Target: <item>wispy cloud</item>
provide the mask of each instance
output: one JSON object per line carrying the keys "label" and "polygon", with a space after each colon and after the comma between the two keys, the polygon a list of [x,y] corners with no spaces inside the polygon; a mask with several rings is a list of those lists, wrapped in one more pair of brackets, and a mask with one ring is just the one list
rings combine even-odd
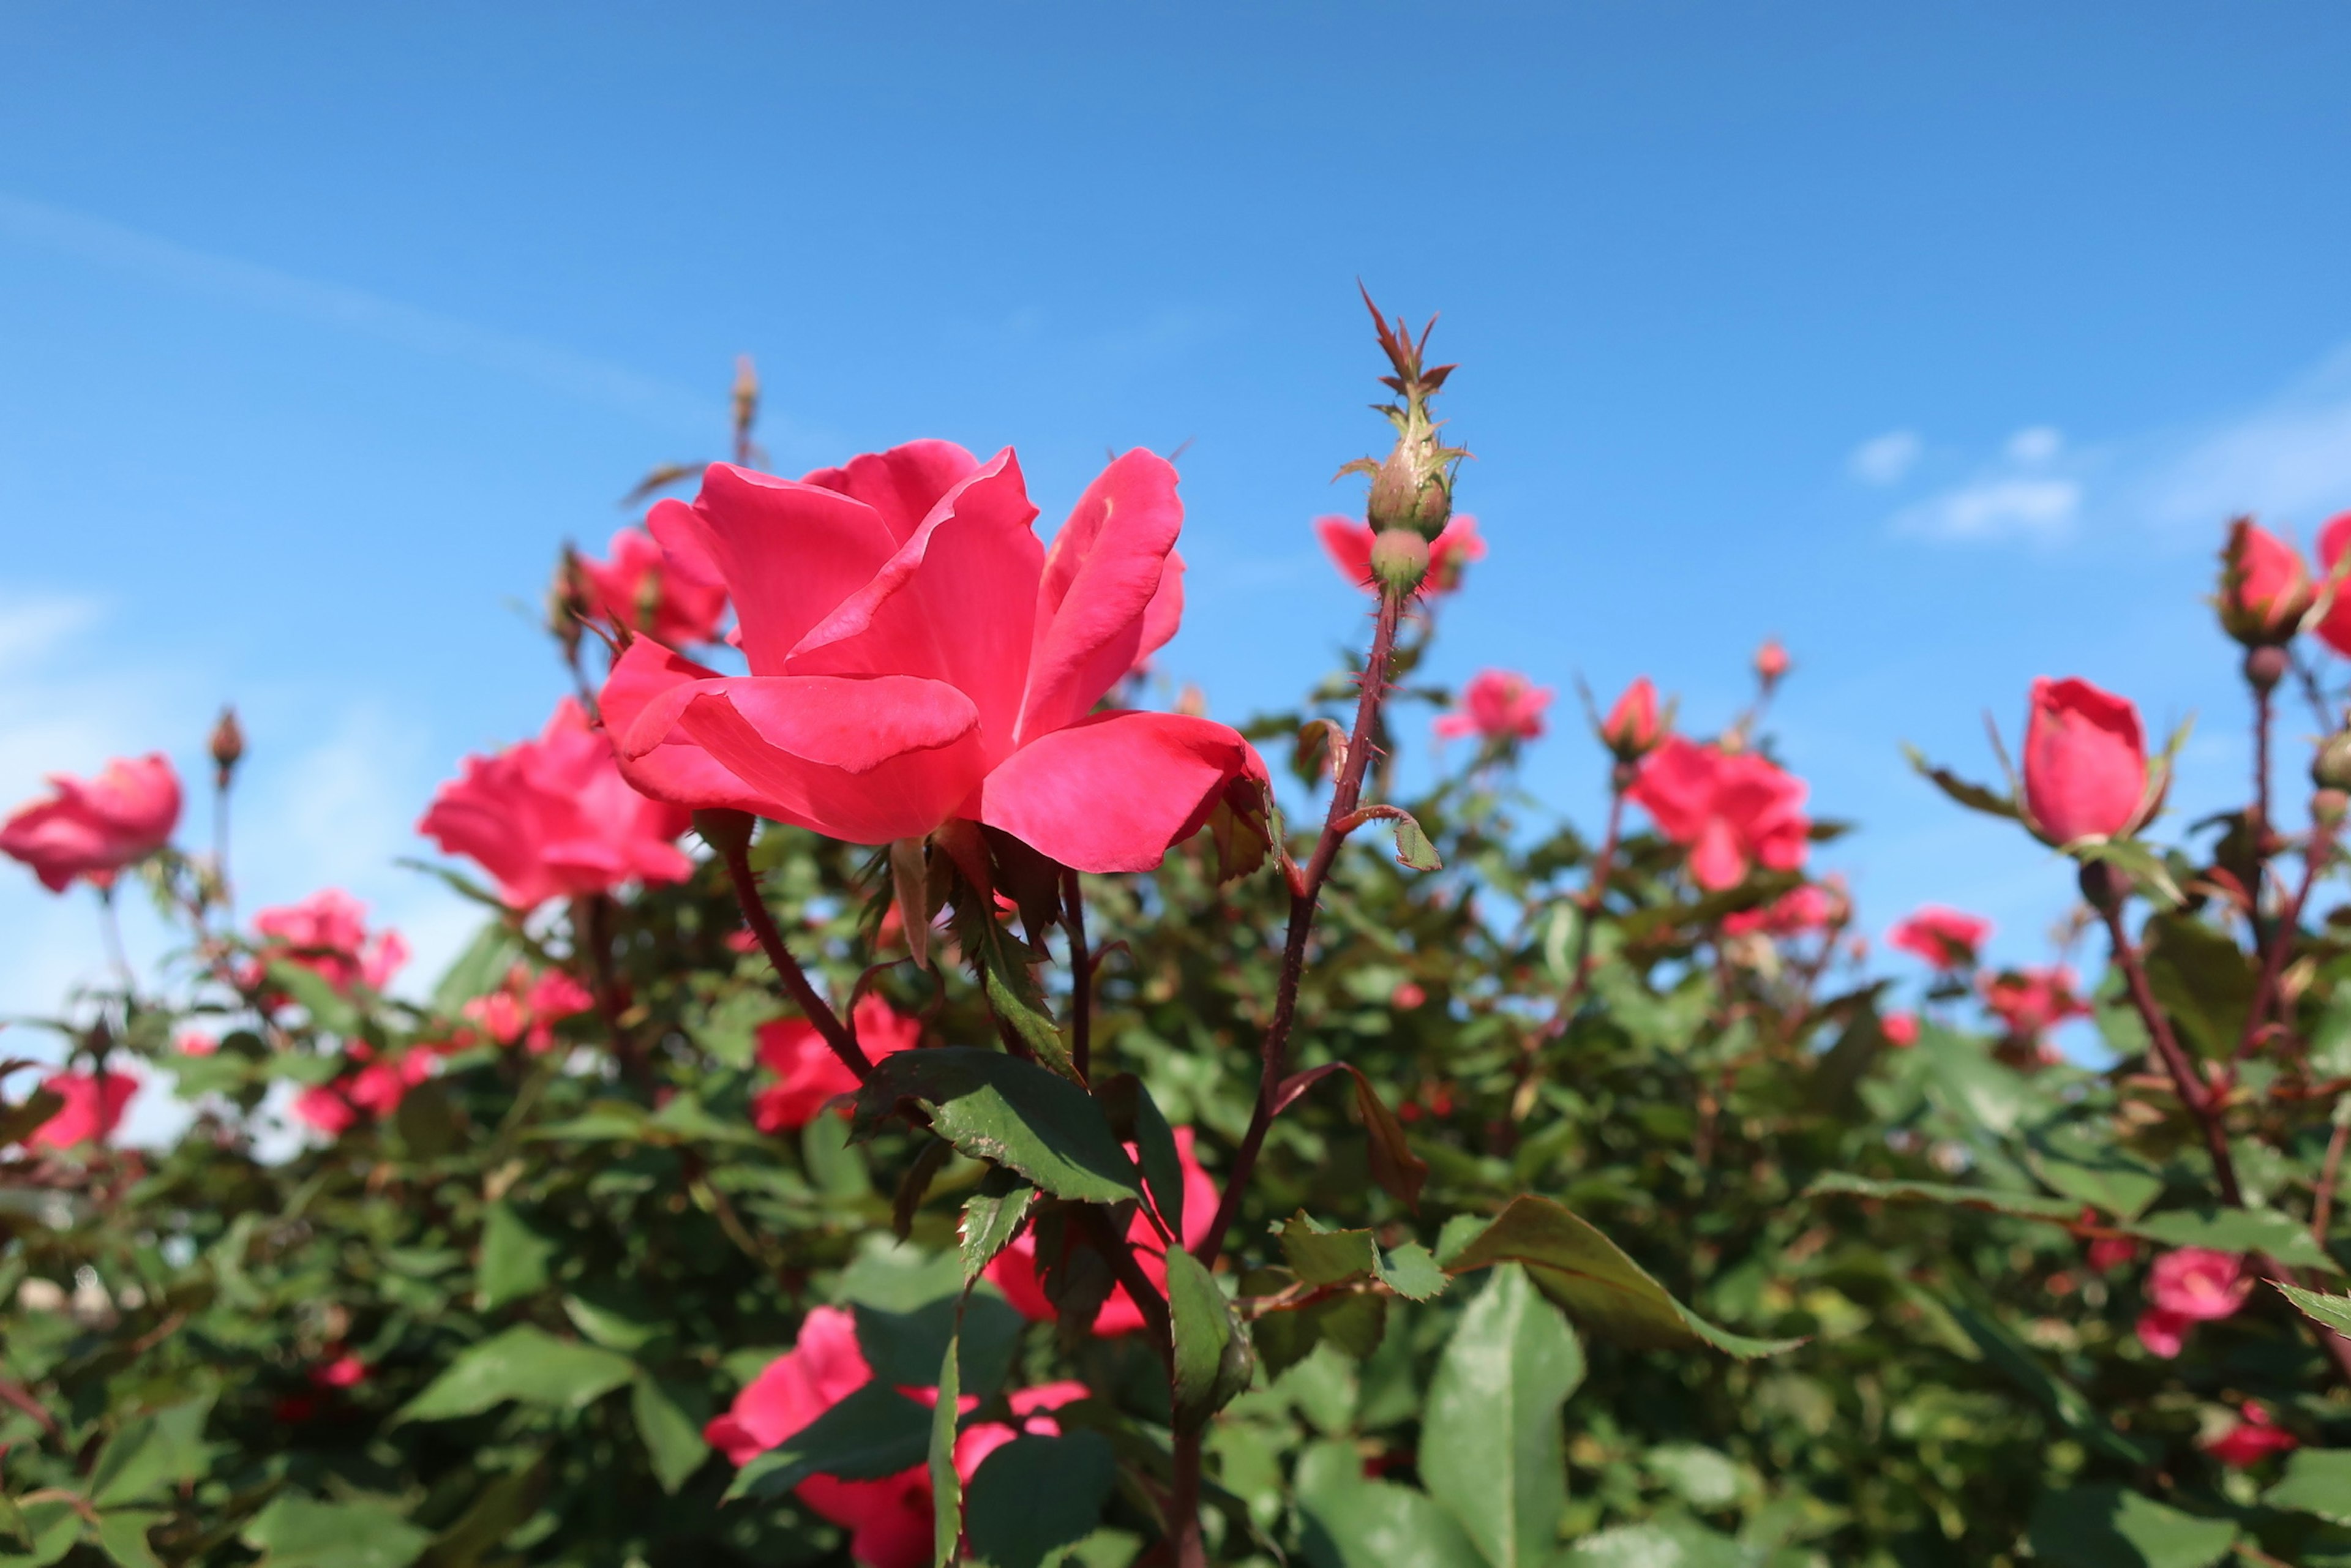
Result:
{"label": "wispy cloud", "polygon": [[2032,426],[2011,434],[2000,455],[1962,482],[1901,508],[1892,522],[1896,531],[1933,538],[1959,540],[2023,538],[2046,542],[2070,532],[2082,512],[2087,490],[2076,465],[2068,461],[2062,434],[2048,426]]}
{"label": "wispy cloud", "polygon": [[185,290],[268,312],[309,320],[521,379],[564,395],[605,406],[688,433],[705,434],[722,429],[725,416],[720,402],[597,359],[519,336],[492,330],[354,287],[311,279],[251,262],[195,249],[94,216],[0,193],[0,236]]}
{"label": "wispy cloud", "polygon": [[1910,473],[1924,452],[1924,441],[1916,431],[1897,428],[1863,443],[1849,455],[1846,466],[1849,476],[1862,483],[1876,486],[1889,486],[1899,482]]}
{"label": "wispy cloud", "polygon": [[2159,525],[2203,528],[2247,511],[2308,531],[2326,517],[2351,507],[2351,345],[2346,345],[2269,401],[2172,444],[2176,455],[2156,460],[2128,497],[2135,509]]}

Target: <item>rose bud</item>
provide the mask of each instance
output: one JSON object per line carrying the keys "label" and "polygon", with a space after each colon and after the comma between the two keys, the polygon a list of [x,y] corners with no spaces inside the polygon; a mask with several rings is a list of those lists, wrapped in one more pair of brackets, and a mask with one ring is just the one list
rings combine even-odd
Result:
{"label": "rose bud", "polygon": [[1789,672],[1792,663],[1782,644],[1774,637],[1766,639],[1754,656],[1753,666],[1760,681],[1767,688],[1773,686]]}
{"label": "rose bud", "polygon": [[[2317,589],[2300,554],[2289,544],[2242,517],[2232,522],[2221,556],[2222,569],[2216,602],[2223,627],[2232,638],[2251,648],[2271,647],[2290,641],[2316,601]],[[2283,668],[2265,683],[2258,680],[2249,661],[2248,674],[2265,686],[2274,685]]]}
{"label": "rose bud", "polygon": [[210,737],[209,750],[216,768],[216,780],[218,788],[226,789],[234,771],[244,754],[246,742],[233,706],[225,706]]}
{"label": "rose bud", "polygon": [[1648,676],[1639,676],[1625,690],[1600,726],[1599,735],[1604,746],[1622,761],[1635,762],[1656,747],[1661,734],[1656,690]]}
{"label": "rose bud", "polygon": [[2044,677],[2033,681],[2023,753],[2023,798],[2029,826],[2048,842],[2060,847],[2085,838],[2126,835],[2144,824],[2159,802],[2159,793],[2149,789],[2149,772],[2139,716],[2133,704],[2076,677],[2053,681]]}
{"label": "rose bud", "polygon": [[2314,783],[2321,789],[2351,792],[2351,728],[2335,733],[2322,743],[2314,759],[2311,773]]}
{"label": "rose bud", "polygon": [[1372,577],[1384,593],[1402,599],[1417,590],[1430,569],[1430,545],[1420,534],[1407,528],[1391,528],[1375,535],[1369,561]]}

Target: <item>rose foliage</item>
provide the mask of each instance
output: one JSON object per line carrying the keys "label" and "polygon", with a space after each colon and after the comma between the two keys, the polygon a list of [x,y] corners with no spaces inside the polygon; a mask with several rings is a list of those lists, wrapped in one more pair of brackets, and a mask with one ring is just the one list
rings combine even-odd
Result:
{"label": "rose foliage", "polygon": [[[2057,952],[2016,970],[1987,965],[1988,924],[1959,908],[1888,912],[1886,967],[1871,968],[1852,897],[1819,861],[1840,834],[1768,728],[1789,656],[1767,643],[1750,706],[1701,728],[1643,677],[1590,722],[1608,768],[1605,818],[1578,828],[1521,792],[1517,760],[1562,722],[1541,673],[1484,672],[1457,697],[1423,674],[1439,623],[1474,644],[1478,574],[1511,548],[1457,516],[1424,341],[1383,320],[1394,446],[1366,460],[1363,514],[1312,525],[1369,613],[1364,640],[1296,708],[1236,727],[1144,702],[1184,606],[1179,475],[1148,451],[1115,457],[1046,540],[1017,457],[922,440],[789,480],[755,464],[756,380],[737,382],[736,453],[592,559],[564,551],[549,624],[572,685],[538,737],[459,766],[419,824],[483,915],[478,936],[438,977],[343,893],[243,912],[221,846],[184,848],[179,779],[160,755],[69,779],[0,826],[0,847],[66,899],[152,897],[183,939],[159,971],[89,986],[0,1038],[0,1564],[1312,1564],[1315,1568],[2351,1563],[2350,929],[2337,892],[2350,767],[2338,592],[2350,517],[2322,531],[2314,567],[2274,530],[2231,528],[2217,593],[2269,774],[2245,806],[2184,824],[2167,815],[2170,766],[2128,696],[2071,676],[2016,694],[2015,771],[1996,787],[1918,761],[1953,800],[2071,858],[2083,901]],[[126,1147],[139,1097],[183,1107],[184,1131]],[[225,821],[245,740],[224,718],[212,778]],[[1400,799],[1398,755],[1425,746],[1426,787]],[[2289,737],[2316,730],[2307,792]]]}

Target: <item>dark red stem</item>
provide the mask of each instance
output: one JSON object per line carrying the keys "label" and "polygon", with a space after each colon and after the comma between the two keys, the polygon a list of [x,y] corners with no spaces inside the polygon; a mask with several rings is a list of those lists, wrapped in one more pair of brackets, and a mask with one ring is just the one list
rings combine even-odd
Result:
{"label": "dark red stem", "polygon": [[810,980],[789,952],[760,893],[757,877],[748,862],[747,841],[720,845],[720,852],[748,926],[790,997],[839,1059],[862,1082],[871,1075],[872,1065],[852,1032]]}

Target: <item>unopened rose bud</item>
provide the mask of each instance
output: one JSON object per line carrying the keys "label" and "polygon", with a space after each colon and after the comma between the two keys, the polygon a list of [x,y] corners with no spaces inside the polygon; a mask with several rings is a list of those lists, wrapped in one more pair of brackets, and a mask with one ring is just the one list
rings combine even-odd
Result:
{"label": "unopened rose bud", "polygon": [[[2233,522],[2221,555],[2220,588],[2215,602],[2225,631],[2250,648],[2269,648],[2290,642],[2316,601],[2317,589],[2304,560],[2294,547],[2242,517]],[[2249,659],[2247,675],[2264,689],[2276,685],[2274,677],[2264,685],[2255,677]],[[2276,661],[2283,674],[2283,655]]]}
{"label": "unopened rose bud", "polygon": [[2322,828],[2330,831],[2341,826],[2347,811],[2351,811],[2351,795],[2346,795],[2341,789],[2320,789],[2311,797],[2310,810],[2313,821]]}
{"label": "unopened rose bud", "polygon": [[1423,439],[1401,437],[1374,476],[1366,515],[1375,531],[1409,528],[1426,541],[1439,535],[1451,516],[1451,500],[1444,460],[1433,436]]}
{"label": "unopened rose bud", "polygon": [[2330,736],[2321,746],[2314,759],[2311,771],[2314,783],[2322,789],[2351,791],[2351,729]]}
{"label": "unopened rose bud", "polygon": [[1627,687],[1600,726],[1600,739],[1622,761],[1635,761],[1656,747],[1661,735],[1656,691],[1647,676],[1640,676]]}
{"label": "unopened rose bud", "polygon": [[1760,681],[1768,688],[1784,677],[1791,667],[1791,661],[1782,644],[1775,637],[1766,639],[1754,656],[1753,665]]}
{"label": "unopened rose bud", "polygon": [[210,737],[209,752],[215,764],[217,787],[226,789],[246,748],[245,738],[232,706],[225,706]]}
{"label": "unopened rose bud", "polygon": [[1370,558],[1373,579],[1385,593],[1400,598],[1407,597],[1418,588],[1430,569],[1429,543],[1419,533],[1405,528],[1389,528],[1375,535]]}

